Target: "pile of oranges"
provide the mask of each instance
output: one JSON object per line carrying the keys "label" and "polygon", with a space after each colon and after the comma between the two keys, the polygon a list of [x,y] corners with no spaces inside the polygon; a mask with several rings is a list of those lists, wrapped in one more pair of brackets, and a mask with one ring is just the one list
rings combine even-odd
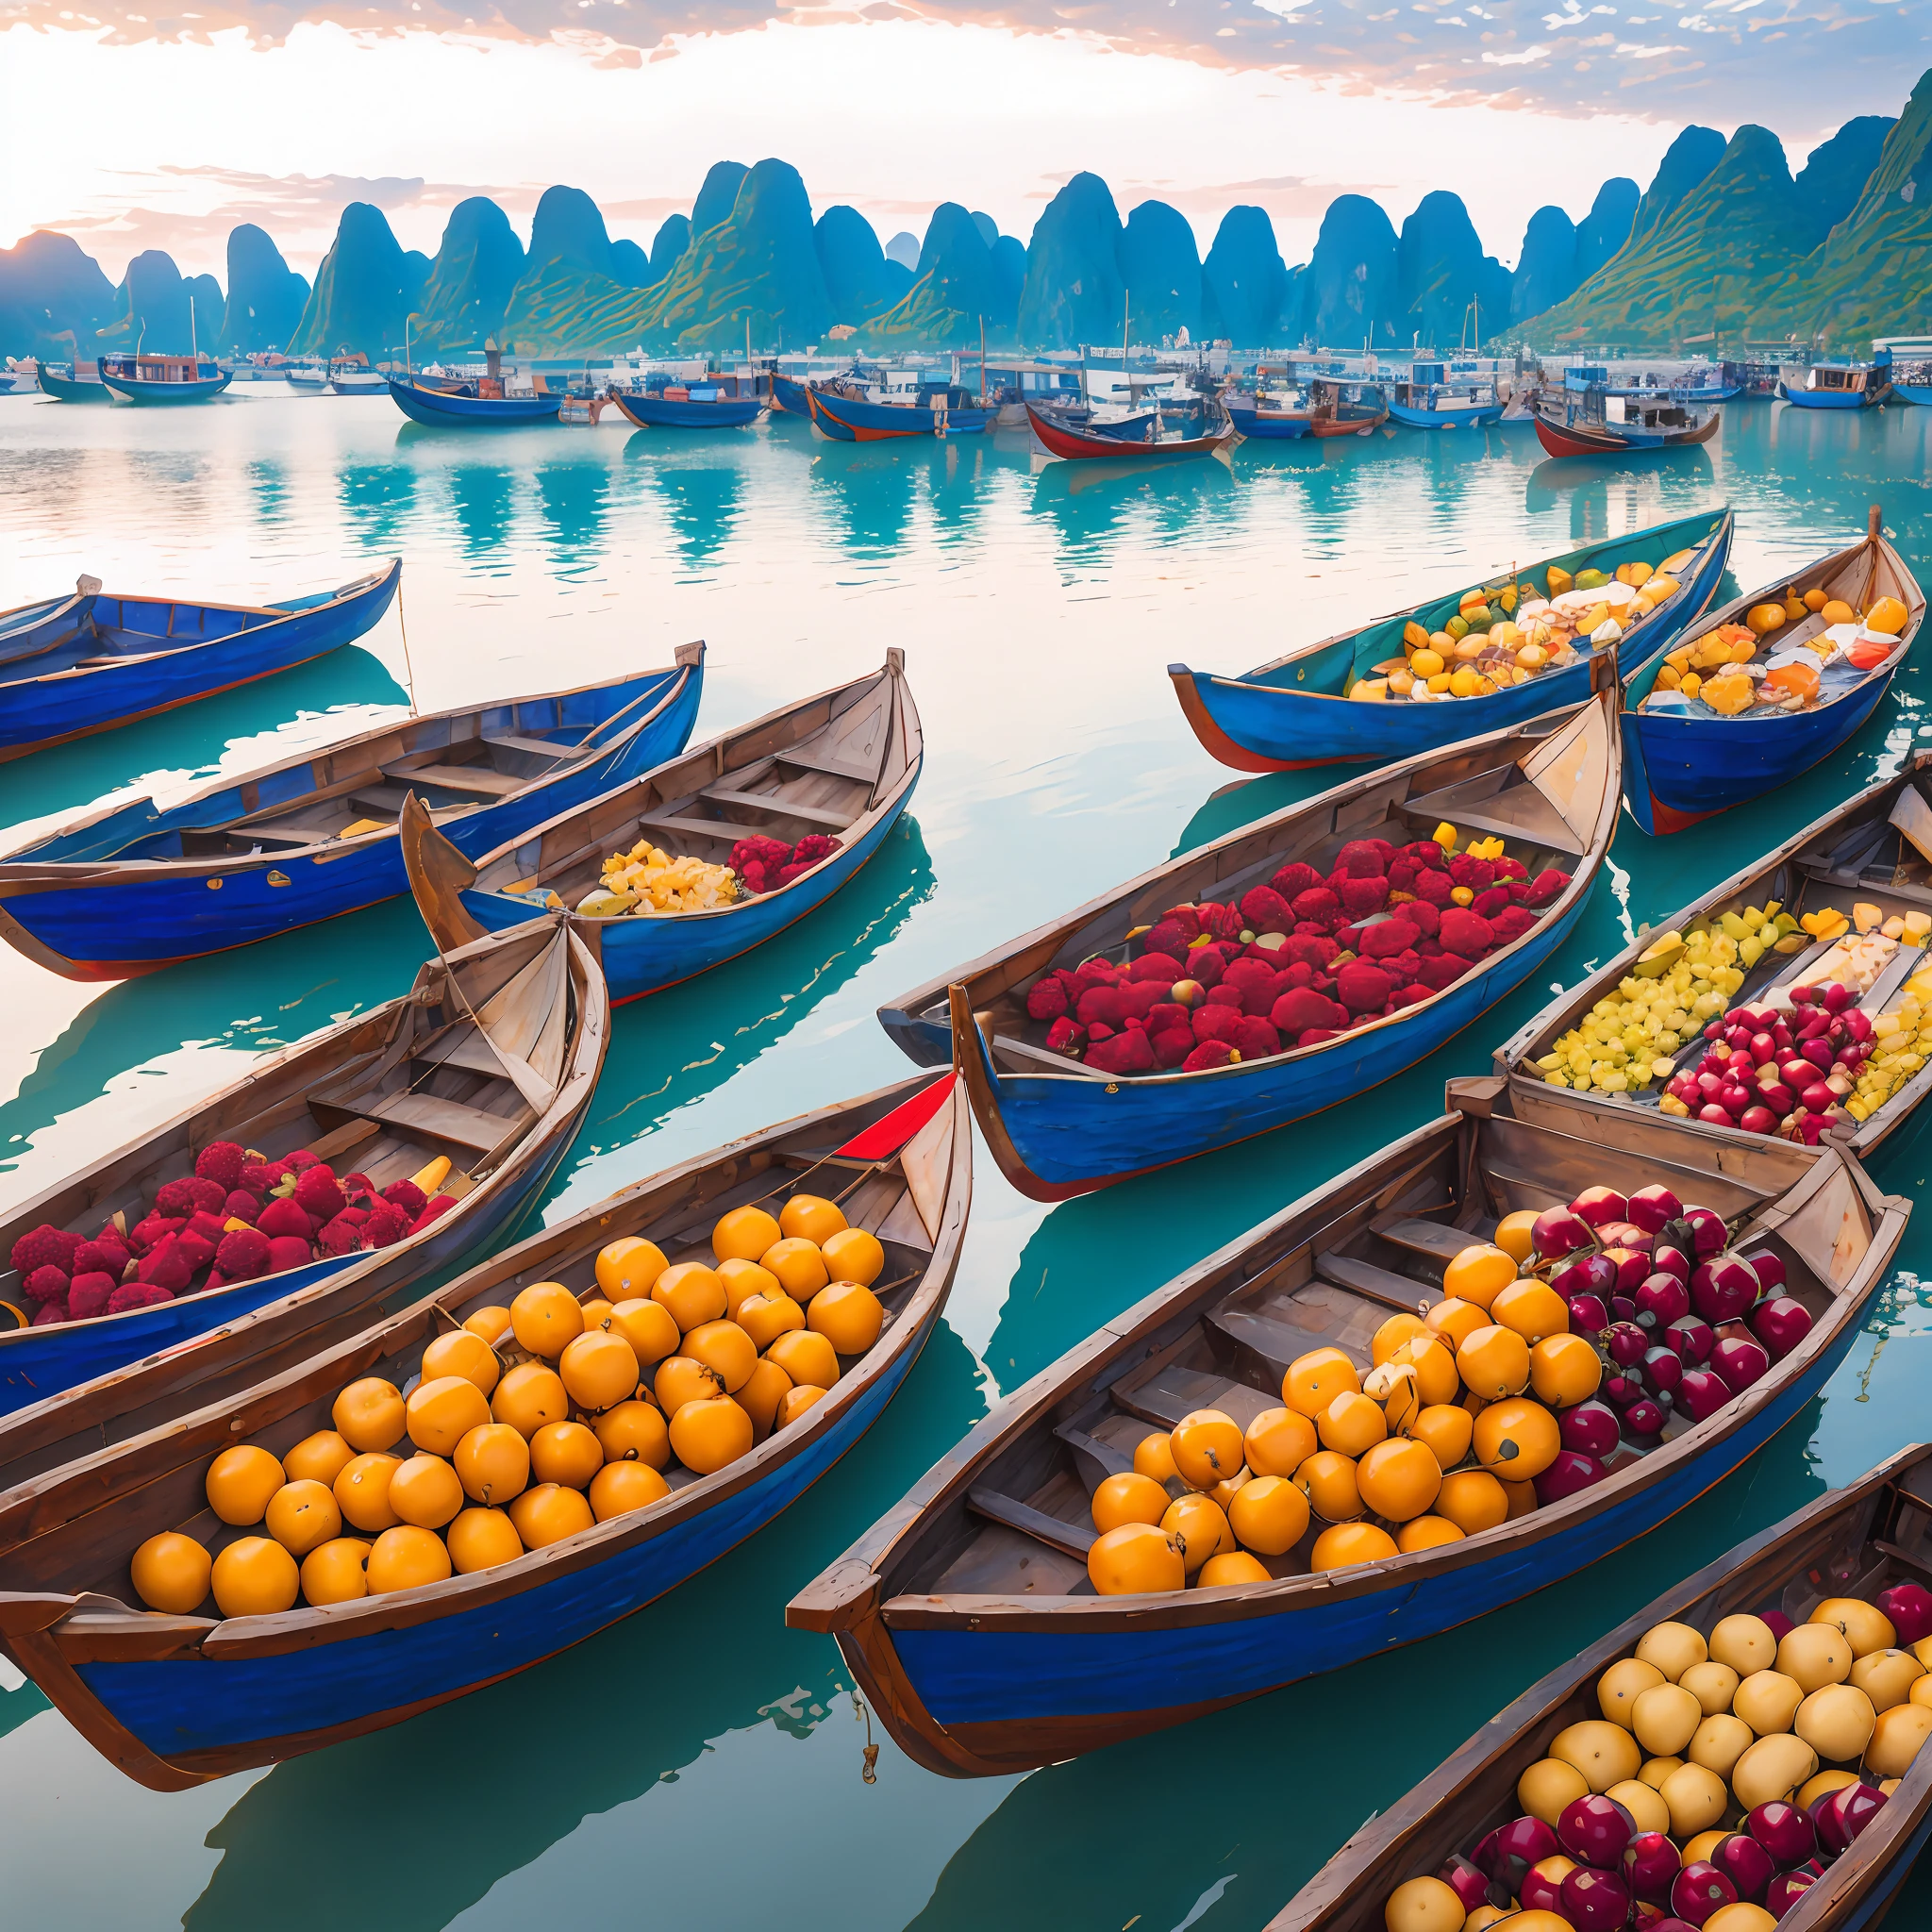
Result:
{"label": "pile of oranges", "polygon": [[507,1307],[486,1306],[427,1344],[408,1394],[377,1375],[352,1382],[333,1402],[330,1424],[278,1457],[258,1444],[236,1445],[216,1456],[205,1479],[208,1506],[224,1525],[265,1531],[232,1541],[214,1555],[195,1537],[169,1531],[143,1541],[131,1561],[134,1589],[150,1609],[193,1614],[211,1592],[222,1617],[266,1614],[410,1589],[499,1565],[668,1496],[673,1464],[703,1476],[723,1469],[809,1410],[841,1378],[841,1357],[863,1356],[880,1338],[886,1312],[873,1287],[886,1264],[881,1243],[827,1199],[797,1193],[774,1217],[757,1204],[730,1209],[713,1228],[711,1260],[672,1263],[652,1241],[630,1236],[607,1245],[595,1258],[596,1292],[582,1301],[559,1282],[532,1283]]}
{"label": "pile of oranges", "polygon": [[[1105,1478],[1091,1499],[1097,1538],[1089,1554],[1089,1577],[1103,1595],[1235,1584],[1372,1562],[1452,1543],[1535,1509],[1535,1482],[1563,1449],[1557,1414],[1596,1394],[1605,1364],[1590,1339],[1571,1333],[1565,1298],[1518,1266],[1530,1258],[1534,1213],[1507,1216],[1491,1242],[1466,1247],[1446,1266],[1442,1300],[1423,1315],[1394,1313],[1375,1331],[1367,1376],[1341,1349],[1323,1347],[1294,1359],[1283,1378],[1282,1406],[1262,1411],[1244,1429],[1221,1410],[1199,1410],[1137,1445],[1133,1471]],[[1284,1560],[1319,1523],[1305,1564]]]}

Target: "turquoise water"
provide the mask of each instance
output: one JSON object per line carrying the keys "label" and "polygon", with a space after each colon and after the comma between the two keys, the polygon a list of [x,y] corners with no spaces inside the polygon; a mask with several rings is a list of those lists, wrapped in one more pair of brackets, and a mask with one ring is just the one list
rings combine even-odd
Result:
{"label": "turquoise water", "polygon": [[[1184,727],[1163,670],[1170,660],[1237,670],[1424,595],[1597,536],[1728,501],[1740,512],[1734,573],[1749,588],[1862,532],[1868,502],[1924,575],[1928,410],[1841,417],[1733,405],[1717,445],[1621,471],[1545,465],[1526,429],[1242,447],[1234,460],[1099,479],[1029,458],[1024,437],[902,447],[829,445],[797,424],[688,437],[563,428],[455,438],[402,425],[387,401],[248,397],[182,413],[0,404],[0,608],[53,593],[86,570],[121,588],[252,601],[341,582],[392,553],[408,559],[401,607],[357,650],[173,716],[0,767],[0,826],[57,822],[118,791],[179,791],[403,710],[558,687],[657,663],[694,636],[711,646],[701,736],[875,665],[900,644],[927,735],[925,777],[894,840],[843,894],[756,956],[615,1015],[611,1053],[584,1133],[543,1208],[551,1216],[744,1130],[897,1076],[907,1067],[872,1018],[878,1004],[1168,855],[1322,787],[1321,773],[1229,785]],[[1017,1932],[1258,1928],[1336,1846],[1535,1676],[1721,1549],[1924,1430],[1932,1222],[1908,1233],[1897,1279],[1826,1397],[1752,1464],[1674,1524],[1583,1576],[1451,1636],[1137,1743],[1017,1779],[955,1783],[916,1769],[885,1740],[874,1787],[859,1778],[866,1728],[833,1643],[783,1628],[782,1606],[1008,1389],[1197,1257],[1439,1108],[1444,1077],[1485,1069],[1490,1047],[1610,950],[1932,739],[1921,662],[1843,756],[1754,808],[1656,842],[1624,822],[1604,880],[1551,974],[1398,1082],[1305,1126],[1049,1211],[1013,1195],[981,1150],[968,1247],[943,1327],[878,1428],[787,1517],[668,1599],[535,1671],[384,1734],[170,1797],[127,1783],[0,1663],[0,1798],[9,1915],[138,1928],[528,1927],[607,1912],[627,1923]],[[73,986],[0,949],[0,1199],[16,1201],[235,1075],[249,1057],[405,990],[428,943],[411,907],[400,904],[116,988]],[[1874,1163],[1880,1185],[1912,1194],[1932,1172],[1929,1113]]]}

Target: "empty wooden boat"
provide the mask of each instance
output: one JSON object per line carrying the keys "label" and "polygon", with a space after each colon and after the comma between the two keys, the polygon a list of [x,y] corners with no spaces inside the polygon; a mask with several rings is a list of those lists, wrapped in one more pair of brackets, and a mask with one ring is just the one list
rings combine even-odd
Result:
{"label": "empty wooden boat", "polygon": [[[1802,1412],[1852,1345],[1904,1232],[1911,1204],[1881,1193],[1839,1149],[1767,1141],[1742,1153],[1660,1117],[1626,1144],[1603,1145],[1597,1113],[1570,1102],[1563,1126],[1520,1121],[1492,1078],[1451,1082],[1449,1113],[1358,1164],[1125,1311],[1006,1398],[854,1546],[791,1602],[788,1624],[834,1634],[859,1687],[906,1751],[927,1768],[958,1775],[1009,1775],[1161,1727],[1446,1630],[1584,1568],[1683,1508]],[[1287,1367],[1319,1346],[1340,1349],[1361,1373],[1382,1323],[1435,1305],[1447,1263],[1495,1233],[1501,1214],[1564,1206],[1591,1185],[1628,1192],[1656,1183],[1723,1215],[1739,1247],[1775,1254],[1812,1326],[1798,1346],[1701,1423],[1676,1411],[1647,1445],[1624,1437],[1594,1484],[1445,1545],[1314,1574],[1307,1559],[1319,1519],[1261,1582],[1157,1594],[1098,1595],[1088,1578],[1091,1492],[1105,1477],[1128,1470],[1141,1441],[1208,1407],[1246,1424],[1279,1403]]]}
{"label": "empty wooden boat", "polygon": [[121,979],[254,941],[382,901],[408,889],[396,830],[405,799],[416,792],[450,841],[464,852],[480,852],[668,758],[687,743],[701,698],[704,646],[679,646],[673,667],[550,694],[402,720],[238,779],[222,778],[165,809],[147,797],[107,807],[0,857],[0,936],[38,963],[75,980]]}
{"label": "empty wooden boat", "polygon": [[1679,519],[1540,560],[1289,653],[1241,676],[1222,676],[1171,664],[1169,671],[1184,713],[1205,749],[1224,765],[1249,772],[1286,770],[1340,761],[1387,761],[1579,701],[1591,685],[1590,658],[1488,694],[1449,703],[1357,702],[1346,696],[1357,682],[1403,660],[1403,633],[1410,622],[1431,634],[1441,632],[1473,591],[1496,598],[1521,585],[1528,595],[1543,594],[1553,566],[1573,579],[1592,569],[1612,579],[1618,568],[1640,562],[1652,567],[1689,552],[1675,577],[1680,589],[1640,621],[1628,625],[1616,649],[1624,676],[1664,651],[1707,609],[1722,579],[1732,536],[1733,517],[1725,510]]}
{"label": "empty wooden boat", "polygon": [[0,761],[114,728],[308,662],[359,639],[384,616],[400,585],[400,558],[375,573],[331,591],[261,607],[201,605],[105,592],[96,579],[82,577],[73,594],[0,613]]}
{"label": "empty wooden boat", "polygon": [[[972,1191],[970,1120],[950,1075],[911,1077],[863,1098],[805,1115],[647,1178],[508,1249],[423,1304],[210,1404],[0,1494],[0,1645],[109,1761],[150,1789],[177,1790],[380,1728],[536,1663],[641,1608],[741,1542],[798,1497],[877,1420],[940,1319],[958,1262]],[[561,1282],[584,1300],[595,1295],[598,1251],[626,1235],[654,1240],[673,1260],[709,1253],[711,1228],[726,1210],[835,1182],[850,1224],[872,1230],[884,1248],[885,1328],[867,1352],[840,1359],[840,1376],[817,1403],[710,1475],[671,1465],[669,1495],[493,1567],[402,1591],[269,1616],[163,1615],[141,1609],[129,1573],[131,1554],[151,1534],[177,1527],[217,1550],[236,1536],[207,1508],[204,1482],[214,1456],[242,1438],[280,1453],[329,1423],[336,1393],[365,1374],[411,1385],[425,1345],[481,1307],[506,1304],[533,1281]]]}
{"label": "empty wooden boat", "polygon": [[555,917],[481,941],[421,969],[411,992],[271,1058],[207,1101],[29,1199],[0,1224],[0,1259],[31,1231],[46,1226],[92,1239],[119,1215],[124,1236],[139,1240],[163,1186],[194,1174],[197,1158],[212,1142],[235,1142],[272,1160],[305,1147],[341,1175],[361,1174],[376,1193],[446,1158],[451,1169],[437,1189],[452,1202],[387,1246],[319,1253],[305,1262],[112,1314],[28,1325],[37,1289],[9,1264],[0,1282],[0,1472],[55,1444],[110,1432],[117,1420],[292,1340],[312,1352],[318,1334],[368,1325],[375,1301],[482,1251],[514,1226],[556,1171],[583,1120],[608,1040],[608,993],[591,947]]}
{"label": "empty wooden boat", "polygon": [[[1866,537],[1718,609],[1685,631],[1676,651],[1652,658],[1630,680],[1623,723],[1626,789],[1633,816],[1647,834],[1671,833],[1761,795],[1832,756],[1867,722],[1887,693],[1924,618],[1925,595],[1904,560],[1883,536],[1880,509],[1872,507]],[[1658,684],[1679,658],[1728,625],[1755,648],[1748,666],[1759,677],[1741,713],[1720,714],[1703,689],[1694,698]],[[1755,638],[1748,620],[1770,605],[1790,613],[1776,626]],[[1896,627],[1881,634],[1861,622],[1884,599]],[[1778,703],[1755,699],[1782,679],[1793,679]],[[1706,667],[1702,684],[1720,683]]]}
{"label": "empty wooden boat", "polygon": [[562,399],[561,392],[506,393],[501,376],[444,384],[409,375],[387,377],[388,393],[405,415],[426,426],[475,428],[526,425],[556,420]]}
{"label": "empty wooden boat", "polygon": [[[1872,942],[1873,975],[1848,1004],[1874,1024],[1911,998],[1907,982],[1932,964],[1932,752],[1919,752],[1901,775],[1880,780],[1803,829],[1766,856],[1644,932],[1596,973],[1558,995],[1496,1053],[1496,1071],[1511,1080],[1512,1106],[1523,1119],[1544,1119],[1552,1088],[1562,1092],[1561,1119],[1574,1102],[1599,1111],[1607,1140],[1631,1132],[1656,1113],[1671,1081],[1683,1072],[1696,1073],[1708,1044],[1704,1029],[1724,1014],[1776,1007],[1790,1014],[1790,998],[1777,991],[1823,974],[1843,957],[1835,929],[1814,935],[1803,925],[1740,965],[1743,982],[1717,1012],[1690,1014],[1614,1068],[1598,1052],[1577,1068],[1557,1046],[1604,999],[1621,1000],[1625,984],[1654,987],[1683,957],[1680,942],[1701,930],[1762,936],[1764,908],[1774,903],[1785,919],[1821,923],[1834,909],[1849,925],[1857,915],[1890,943]],[[1922,1067],[1899,1066],[1897,1085],[1859,1114],[1840,1112],[1825,1132],[1865,1158],[1905,1122],[1932,1088],[1932,1040],[1922,1050],[1912,1039],[1890,1049],[1923,1054]],[[1691,1108],[1687,1126],[1746,1148],[1764,1139],[1735,1124],[1699,1119],[1701,1106]],[[1623,1091],[1603,1091],[1591,1067],[1605,1074],[1623,1073]],[[1761,914],[1757,923],[1741,922],[1744,908]],[[1874,1041],[1890,1040],[1889,1031],[1873,1024]]]}
{"label": "empty wooden boat", "polygon": [[1035,436],[1050,455],[1063,458],[1145,461],[1194,456],[1217,456],[1226,460],[1242,438],[1232,423],[1199,437],[1160,438],[1157,435],[1137,441],[1093,429],[1078,428],[1026,402],[1024,408]]}
{"label": "empty wooden boat", "polygon": [[[767,715],[699,747],[470,861],[424,819],[417,895],[432,932],[445,947],[518,924],[541,905],[578,909],[578,928],[594,932],[614,1005],[641,997],[739,957],[824,904],[876,853],[909,801],[923,766],[923,731],[904,674],[904,654],[894,647],[882,670]],[[626,911],[607,916],[581,910],[602,899],[605,859],[646,841],[671,854],[726,865],[741,841],[759,837],[819,853],[780,884],[775,871],[756,892],[740,877],[740,897],[710,909],[655,910],[647,895]]]}
{"label": "empty wooden boat", "polygon": [[[1862,1478],[1828,1493],[1724,1554],[1527,1690],[1391,1809],[1371,1819],[1274,1917],[1266,1932],[1384,1932],[1388,1899],[1405,1882],[1436,1875],[1455,1857],[1466,1858],[1487,1833],[1522,1816],[1517,1781],[1569,1724],[1601,1719],[1597,1681],[1659,1622],[1682,1623],[1707,1638],[1726,1616],[1780,1616],[1802,1624],[1826,1597],[1872,1600],[1895,1584],[1924,1584],[1932,1574],[1932,1450],[1922,1444],[1901,1449]],[[1932,1753],[1923,1752],[1852,1842],[1778,1916],[1795,1932],[1847,1932],[1878,1925],[1932,1832]]]}
{"label": "empty wooden boat", "polygon": [[[880,1008],[881,1023],[909,1057],[925,1065],[950,1064],[961,1041],[964,1079],[993,1157],[1010,1183],[1035,1200],[1064,1199],[1270,1130],[1356,1096],[1416,1063],[1543,966],[1576,922],[1614,831],[1620,803],[1613,659],[1601,659],[1607,691],[1584,706],[1358,778],[1178,858]],[[1495,929],[1479,914],[1464,941],[1494,950],[1443,961],[1444,946],[1420,930],[1380,974],[1395,1006],[1349,1006],[1377,982],[1342,980],[1357,950],[1347,939],[1307,944],[1334,956],[1308,976],[1317,1018],[1274,1020],[1227,1064],[1110,1070],[1116,1055],[1057,1035],[1035,989],[1096,958],[1146,977],[1159,962],[1136,956],[1178,905],[1235,907],[1294,864],[1324,882],[1349,846],[1380,839],[1398,849],[1429,841],[1445,821],[1471,843],[1478,832],[1494,838],[1541,893]],[[1307,948],[1299,933],[1260,956],[1291,963]],[[1189,1013],[1196,1047],[1206,1044],[1205,1021]],[[1338,935],[1357,932],[1333,911],[1323,912]],[[1379,941],[1358,934],[1373,964]],[[1407,910],[1392,901],[1372,922]],[[1233,961],[1223,972],[1253,978]]]}

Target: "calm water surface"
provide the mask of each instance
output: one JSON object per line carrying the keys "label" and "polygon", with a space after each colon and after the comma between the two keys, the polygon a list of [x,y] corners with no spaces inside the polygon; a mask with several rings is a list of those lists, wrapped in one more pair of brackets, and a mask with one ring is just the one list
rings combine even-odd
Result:
{"label": "calm water surface", "polygon": [[[1734,404],[1718,444],[1621,471],[1545,464],[1525,428],[1242,448],[1235,459],[1098,479],[1030,457],[1024,437],[902,447],[826,444],[797,424],[691,436],[556,428],[458,437],[400,425],[388,402],[259,394],[177,413],[0,400],[0,608],[54,593],[87,571],[114,588],[250,602],[338,583],[391,554],[408,559],[401,605],[358,650],[151,723],[0,767],[0,827],[59,821],[115,792],[175,792],[405,711],[562,687],[662,662],[687,638],[711,646],[700,736],[858,674],[902,645],[928,740],[924,780],[896,837],[845,892],[755,956],[620,1013],[590,1121],[542,1209],[549,1218],[734,1135],[904,1073],[872,1014],[882,1001],[1169,855],[1322,787],[1318,773],[1230,785],[1184,727],[1163,670],[1172,659],[1234,671],[1416,598],[1591,538],[1729,501],[1740,513],[1733,573],[1748,589],[1861,533],[1868,502],[1924,576],[1930,411],[1840,417]],[[0,1663],[0,1810],[8,1918],[84,1926],[524,1928],[608,1914],[629,1924],[1066,1932],[1257,1928],[1332,1850],[1528,1682],[1711,1555],[1927,1429],[1932,1221],[1921,1218],[1863,1341],[1820,1403],[1718,1492],[1617,1559],[1459,1632],[1176,1730],[1023,1778],[959,1783],[927,1774],[885,1743],[874,1787],[859,1778],[867,1729],[832,1641],[784,1629],[782,1605],[1011,1387],[1184,1266],[1440,1108],[1443,1078],[1472,1071],[1557,987],[1931,738],[1924,652],[1848,753],[1754,808],[1656,842],[1624,822],[1604,880],[1552,974],[1402,1079],[1319,1121],[1050,1211],[1014,1196],[981,1150],[970,1239],[945,1324],[873,1435],[785,1518],[671,1597],[542,1667],[387,1733],[180,1795],[150,1794],[114,1773]],[[405,990],[428,942],[406,901],[127,985],[77,987],[0,951],[0,1200],[16,1201],[235,1075],[250,1058]],[[1932,1170],[1932,1109],[1875,1162],[1881,1185],[1916,1194]]]}

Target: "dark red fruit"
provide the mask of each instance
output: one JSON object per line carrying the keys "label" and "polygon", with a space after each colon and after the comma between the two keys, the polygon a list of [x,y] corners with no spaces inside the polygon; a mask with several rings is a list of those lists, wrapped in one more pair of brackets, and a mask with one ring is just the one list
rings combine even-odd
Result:
{"label": "dark red fruit", "polygon": [[1699,1860],[1684,1867],[1674,1883],[1669,1902],[1673,1912],[1693,1926],[1701,1926],[1724,1906],[1737,1901],[1738,1893],[1733,1883],[1707,1860]]}
{"label": "dark red fruit", "polygon": [[1630,1916],[1631,1897],[1623,1878],[1614,1872],[1580,1865],[1566,1874],[1560,1886],[1560,1914],[1576,1932],[1624,1932]]}
{"label": "dark red fruit", "polygon": [[1670,1324],[1663,1337],[1664,1342],[1682,1357],[1688,1365],[1701,1365],[1707,1361],[1715,1342],[1715,1335],[1708,1324],[1694,1315],[1680,1318]]}
{"label": "dark red fruit", "polygon": [[1621,1867],[1628,1888],[1637,1899],[1664,1904],[1682,1865],[1681,1855],[1674,1841],[1663,1832],[1643,1832],[1633,1839],[1623,1854]]}
{"label": "dark red fruit", "polygon": [[1722,1840],[1710,1853],[1710,1861],[1735,1887],[1740,1899],[1756,1903],[1761,1902],[1772,1879],[1776,1875],[1777,1866],[1767,1850],[1751,1836],[1734,1833]]}
{"label": "dark red fruit", "polygon": [[1646,1232],[1654,1234],[1683,1212],[1682,1207],[1676,1196],[1667,1188],[1657,1185],[1641,1189],[1627,1198],[1627,1219]]}
{"label": "dark red fruit", "polygon": [[1783,1801],[1773,1801],[1756,1807],[1745,1820],[1746,1829],[1780,1867],[1793,1867],[1815,1856],[1816,1833],[1807,1813]]}
{"label": "dark red fruit", "polygon": [[1547,1210],[1537,1218],[1532,1230],[1532,1241],[1537,1254],[1546,1258],[1555,1258],[1591,1245],[1594,1238],[1591,1228],[1579,1215],[1566,1208]]}
{"label": "dark red fruit", "polygon": [[1658,1271],[1648,1275],[1636,1290],[1635,1296],[1639,1321],[1648,1327],[1663,1327],[1690,1312],[1690,1295],[1685,1285],[1674,1274]]}
{"label": "dark red fruit", "polygon": [[1758,1342],[1728,1335],[1717,1341],[1710,1357],[1710,1369],[1733,1393],[1740,1393],[1769,1371],[1770,1359],[1767,1350]]}
{"label": "dark red fruit", "polygon": [[1802,1304],[1790,1296],[1775,1295],[1760,1303],[1750,1311],[1750,1326],[1774,1361],[1782,1360],[1803,1342],[1813,1325],[1811,1314]]}
{"label": "dark red fruit", "polygon": [[1649,1439],[1660,1435],[1665,1424],[1665,1410],[1657,1400],[1645,1397],[1631,1405],[1624,1413],[1623,1421],[1625,1433],[1632,1439]]}
{"label": "dark red fruit", "polygon": [[1562,1448],[1544,1471],[1534,1479],[1539,1503],[1545,1506],[1566,1499],[1605,1479],[1609,1472],[1597,1457]]}
{"label": "dark red fruit", "polygon": [[1558,1424],[1564,1449],[1602,1459],[1613,1452],[1619,1441],[1620,1429],[1616,1414],[1602,1402],[1593,1399],[1578,1405],[1562,1415]]}
{"label": "dark red fruit", "polygon": [[1893,1624],[1898,1644],[1909,1647],[1932,1633],[1932,1592],[1917,1583],[1906,1583],[1891,1587],[1878,1596],[1875,1604]]}
{"label": "dark red fruit", "polygon": [[1732,1397],[1732,1391],[1726,1383],[1716,1374],[1705,1369],[1690,1369],[1685,1373],[1676,1394],[1678,1406],[1694,1422],[1700,1423],[1718,1413]]}

